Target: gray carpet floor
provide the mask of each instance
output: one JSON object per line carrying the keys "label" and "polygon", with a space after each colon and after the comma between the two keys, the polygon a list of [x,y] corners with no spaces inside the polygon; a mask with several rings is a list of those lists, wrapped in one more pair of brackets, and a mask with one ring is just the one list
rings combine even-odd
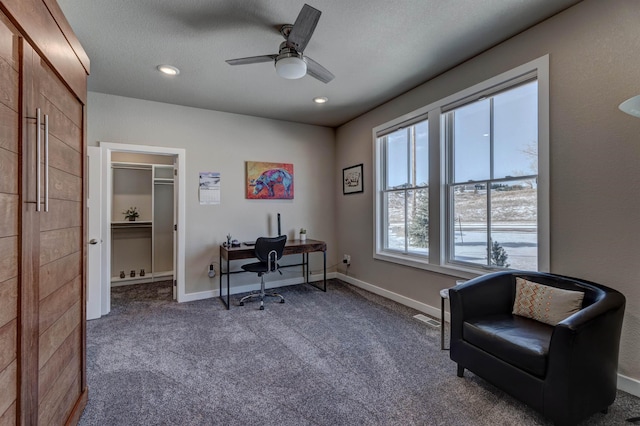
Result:
{"label": "gray carpet floor", "polygon": [[[456,366],[440,348],[440,331],[414,319],[416,311],[337,280],[330,280],[326,294],[306,284],[279,289],[286,299],[284,304],[266,302],[265,311],[258,310],[258,303],[251,302],[242,307],[237,306],[240,295],[232,296],[232,307],[228,312],[217,298],[181,304],[171,301],[169,285],[161,283],[114,288],[112,292],[112,312],[101,319],[90,321],[87,328],[87,362],[89,399],[79,425],[469,425],[550,425],[539,414],[467,371],[464,378],[456,377]],[[584,425],[625,425],[625,418],[640,415],[640,399],[619,391],[617,399],[607,415],[595,414]]]}

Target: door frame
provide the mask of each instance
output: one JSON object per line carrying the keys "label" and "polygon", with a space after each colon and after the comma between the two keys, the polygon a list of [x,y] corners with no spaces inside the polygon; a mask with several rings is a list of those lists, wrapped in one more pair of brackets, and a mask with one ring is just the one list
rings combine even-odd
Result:
{"label": "door frame", "polygon": [[104,142],[98,142],[99,146],[102,151],[102,198],[101,206],[102,218],[102,234],[104,238],[104,244],[102,252],[101,273],[102,277],[100,281],[101,307],[102,315],[109,313],[111,308],[111,252],[112,190],[112,182],[111,153],[117,152],[164,155],[172,155],[176,157],[177,170],[176,181],[174,185],[174,196],[177,201],[175,208],[177,213],[175,220],[177,227],[175,234],[175,263],[174,278],[177,291],[177,302],[185,302],[185,224],[186,204],[185,200],[186,190],[185,184],[186,160],[186,149]]}
{"label": "door frame", "polygon": [[[86,314],[88,320],[100,318],[102,314],[101,290],[103,237],[102,195],[102,150],[95,146],[87,146],[87,177],[86,226],[86,239],[87,243],[86,266]],[[95,244],[91,244],[90,240],[96,240]]]}

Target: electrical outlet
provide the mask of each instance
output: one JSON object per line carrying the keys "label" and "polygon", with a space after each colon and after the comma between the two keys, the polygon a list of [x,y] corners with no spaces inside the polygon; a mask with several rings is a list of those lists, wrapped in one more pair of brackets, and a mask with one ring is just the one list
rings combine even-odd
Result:
{"label": "electrical outlet", "polygon": [[351,256],[347,254],[344,254],[343,257],[343,263],[349,266],[351,261]]}

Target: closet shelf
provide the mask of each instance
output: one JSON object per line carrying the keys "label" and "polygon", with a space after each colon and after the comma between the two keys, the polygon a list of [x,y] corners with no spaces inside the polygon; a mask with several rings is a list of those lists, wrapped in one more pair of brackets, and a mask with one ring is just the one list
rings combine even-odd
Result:
{"label": "closet shelf", "polygon": [[111,223],[111,227],[114,228],[147,228],[152,226],[152,221],[115,221]]}

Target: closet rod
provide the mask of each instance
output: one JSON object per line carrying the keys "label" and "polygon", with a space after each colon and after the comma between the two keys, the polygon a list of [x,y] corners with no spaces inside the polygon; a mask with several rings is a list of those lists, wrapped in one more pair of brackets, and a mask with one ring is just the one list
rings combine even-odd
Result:
{"label": "closet rod", "polygon": [[138,166],[128,166],[112,165],[113,170],[114,169],[133,170],[138,170],[151,171],[151,169],[150,167]]}

